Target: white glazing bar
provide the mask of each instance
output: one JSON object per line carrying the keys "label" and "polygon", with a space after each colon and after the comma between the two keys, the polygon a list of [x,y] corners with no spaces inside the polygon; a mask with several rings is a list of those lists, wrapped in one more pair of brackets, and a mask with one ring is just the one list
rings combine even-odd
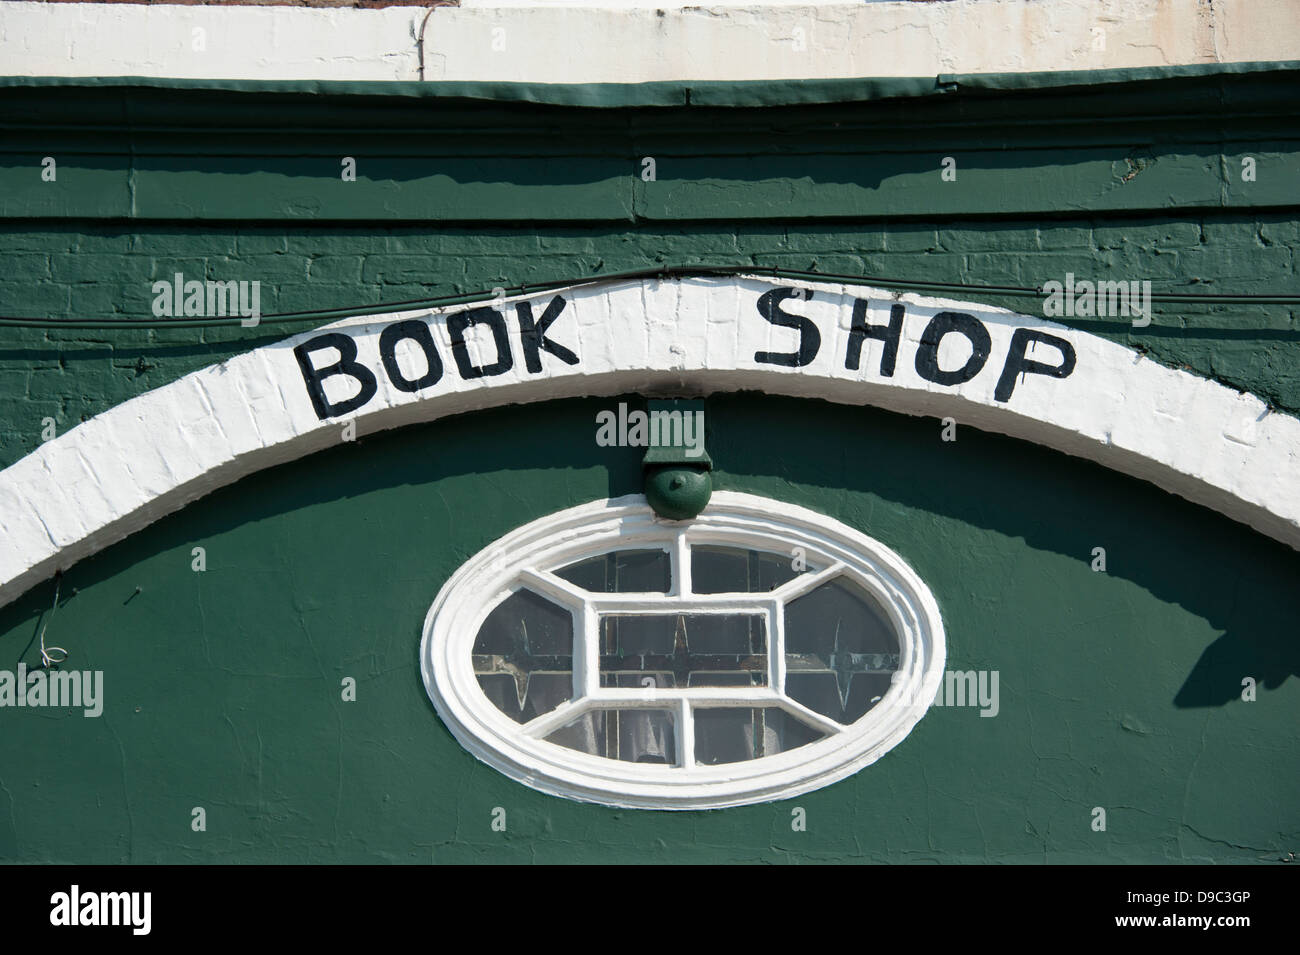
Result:
{"label": "white glazing bar", "polygon": [[587,601],[587,593],[552,573],[526,568],[520,571],[518,575],[519,582],[530,589],[570,607],[576,607]]}
{"label": "white glazing bar", "polygon": [[691,701],[683,697],[679,702],[678,717],[678,767],[688,770],[694,767],[694,746],[695,732]]}
{"label": "white glazing bar", "polygon": [[638,709],[662,709],[669,704],[676,705],[676,701],[686,699],[696,706],[713,706],[726,707],[779,704],[789,702],[766,687],[722,687],[656,688],[653,698],[646,695],[644,688],[605,688],[599,689],[588,701],[594,706],[599,707]]}
{"label": "white glazing bar", "polygon": [[844,731],[845,726],[789,698],[782,698],[782,706],[788,711],[796,714],[804,721],[830,735],[836,735]]}
{"label": "white glazing bar", "polygon": [[846,567],[842,562],[837,562],[820,571],[812,573],[804,573],[772,592],[772,596],[783,602],[788,602],[812,590],[845,571]]}
{"label": "white glazing bar", "polygon": [[585,653],[586,639],[584,635],[584,629],[586,624],[584,608],[579,608],[571,612],[571,622],[573,638],[571,662],[572,666],[571,680],[572,686],[572,700],[578,700],[586,696],[586,676],[588,667]]}
{"label": "white glazing bar", "polygon": [[753,614],[764,614],[768,604],[767,595],[741,594],[694,595],[687,597],[672,595],[638,594],[598,594],[591,598],[598,611],[604,613],[641,614],[696,613],[716,613],[727,612]]}
{"label": "white glazing bar", "polygon": [[785,656],[784,603],[776,601],[768,611],[767,632],[769,675],[769,685],[777,694],[783,694],[785,690],[785,677],[786,673]]}
{"label": "white glazing bar", "polygon": [[682,529],[676,536],[673,543],[673,560],[674,584],[673,593],[680,597],[685,597],[691,595],[693,586],[689,544],[686,530]]}
{"label": "white glazing bar", "polygon": [[[600,649],[599,616],[593,604],[588,601],[583,604],[581,629],[583,678],[583,696],[592,696],[600,690]],[[575,647],[575,664],[579,649]]]}
{"label": "white glazing bar", "polygon": [[558,729],[581,716],[588,708],[585,701],[579,700],[565,702],[550,712],[537,717],[522,727],[522,732],[525,736],[533,738],[543,738]]}

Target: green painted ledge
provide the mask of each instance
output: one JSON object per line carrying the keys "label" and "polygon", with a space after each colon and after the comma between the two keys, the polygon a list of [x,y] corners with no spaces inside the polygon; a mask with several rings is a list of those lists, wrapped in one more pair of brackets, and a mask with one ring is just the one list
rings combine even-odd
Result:
{"label": "green painted ledge", "polygon": [[591,108],[706,106],[713,107],[759,107],[856,102],[975,92],[1016,92],[1275,73],[1284,74],[1300,70],[1300,60],[1291,60],[1094,70],[950,74],[927,77],[841,78],[757,81],[678,81],[629,84],[612,83],[566,84],[463,81],[362,81],[189,79],[134,77],[100,77],[0,76],[0,89],[105,88],[300,94],[323,96],[373,96],[524,103]]}
{"label": "green painted ledge", "polygon": [[[1294,104],[1300,96],[1300,61],[1101,71],[811,81],[561,85],[539,84],[155,80],[139,78],[0,78],[0,217],[14,219],[313,222],[601,222],[1029,216],[1166,211],[1171,208],[1248,209],[1295,208],[1300,171],[1300,138]],[[942,182],[939,163],[949,155],[957,161],[958,182]],[[58,181],[43,182],[40,162],[49,155],[58,161]],[[1243,183],[1238,171],[1248,155],[1259,165],[1257,179]],[[341,180],[341,157],[357,160],[357,181]],[[641,178],[647,156],[657,163],[653,181]]]}

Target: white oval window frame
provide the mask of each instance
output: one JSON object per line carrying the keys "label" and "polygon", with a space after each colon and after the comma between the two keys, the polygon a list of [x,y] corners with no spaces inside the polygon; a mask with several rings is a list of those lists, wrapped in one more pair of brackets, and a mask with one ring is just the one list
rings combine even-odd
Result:
{"label": "white oval window frame", "polygon": [[[465,750],[512,779],[551,795],[619,807],[665,809],[711,809],[784,799],[829,785],[866,767],[902,741],[927,710],[941,686],[947,654],[938,603],[918,575],[892,549],[829,517],[772,499],[736,492],[716,491],[704,512],[691,522],[659,519],[640,495],[593,502],[549,515],[510,532],[465,562],[444,585],[426,616],[421,647],[421,669],[426,689],[440,717]],[[598,618],[593,602],[606,610],[653,606],[658,609],[765,605],[771,634],[780,631],[784,603],[841,574],[871,592],[891,617],[900,642],[899,668],[886,695],[858,721],[843,727],[794,703],[802,718],[833,735],[775,755],[722,765],[692,765],[690,709],[741,691],[745,702],[770,695],[789,710],[791,701],[770,687],[624,689],[598,688],[596,641],[584,641],[590,653],[582,657],[579,628],[594,634]],[[575,612],[574,674],[590,692],[526,723],[516,723],[485,696],[473,671],[472,648],[487,613],[521,585]],[[590,708],[611,705],[678,710],[679,765],[626,762],[582,753],[541,739]],[[810,570],[768,594],[694,596],[680,603],[682,583],[689,587],[690,544],[737,546],[784,554],[803,547]],[[671,587],[667,594],[599,594],[592,597],[550,572],[584,558],[615,550],[666,548],[673,556]]]}

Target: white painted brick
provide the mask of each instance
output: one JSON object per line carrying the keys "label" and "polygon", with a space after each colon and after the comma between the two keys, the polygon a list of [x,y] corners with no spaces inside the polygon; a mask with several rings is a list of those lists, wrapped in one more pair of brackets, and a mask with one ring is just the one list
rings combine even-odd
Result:
{"label": "white painted brick", "polygon": [[124,440],[118,435],[112,416],[100,415],[77,427],[78,439],[75,446],[82,459],[83,469],[93,481],[94,487],[86,491],[90,498],[96,499],[98,518],[91,517],[85,523],[96,526],[143,506],[148,502],[148,497],[131,478],[127,465],[127,456],[123,454]]}
{"label": "white painted brick", "polygon": [[14,476],[19,495],[29,504],[45,527],[57,550],[74,544],[93,529],[94,514],[83,511],[74,489],[75,485],[82,477],[83,467],[73,441],[67,440],[76,433],[75,428],[57,439],[44,443],[37,451],[13,466],[26,465]]}
{"label": "white painted brick", "polygon": [[13,580],[29,568],[53,556],[56,550],[46,529],[39,519],[35,508],[22,492],[23,488],[17,480],[0,481],[0,581]]}

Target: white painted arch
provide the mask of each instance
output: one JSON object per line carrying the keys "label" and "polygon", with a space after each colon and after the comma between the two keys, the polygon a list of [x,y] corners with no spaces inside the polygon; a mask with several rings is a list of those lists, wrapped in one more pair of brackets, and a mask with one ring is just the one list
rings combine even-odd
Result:
{"label": "white painted arch", "polygon": [[[26,589],[220,486],[340,442],[345,418],[362,434],[490,407],[570,397],[636,393],[697,395],[738,390],[756,390],[939,417],[1042,444],[1153,483],[1300,549],[1300,419],[1270,411],[1259,398],[1159,364],[1115,343],[1041,319],[974,304],[856,286],[744,277],[641,279],[596,283],[506,299],[493,306],[505,345],[499,354],[488,324],[471,325],[455,349],[450,331],[473,305],[351,318],[238,355],[114,407],[44,445],[0,473],[0,606],[9,603]],[[341,417],[318,417],[294,350],[325,334],[344,335],[375,378],[375,394],[365,405]],[[973,378],[949,385],[926,380],[915,361],[925,331],[942,312],[959,312],[987,330],[990,355]],[[425,327],[444,367],[439,380],[406,392],[395,386],[379,357],[383,331],[399,321]],[[883,341],[865,338],[858,369],[846,368],[856,301],[868,302],[861,319],[887,327],[896,305],[904,309],[893,375],[882,374]],[[1017,333],[1031,339],[1026,357],[1050,368],[1065,362],[1059,340],[1075,354],[1074,368],[1066,378],[1037,373],[1018,375],[1005,401],[994,394]],[[557,295],[564,301],[531,364],[521,337],[521,302],[540,324]],[[393,348],[400,381],[425,377],[424,358],[409,337]],[[962,367],[972,350],[964,334],[952,332],[937,347],[941,371]],[[772,364],[772,355],[796,355],[807,325],[816,329],[819,346],[802,366]],[[358,389],[354,380],[338,374],[324,380],[325,398],[338,403]],[[322,368],[339,356],[332,346],[310,353],[311,367]],[[781,297],[773,322],[758,311],[762,295]],[[456,354],[470,367],[500,372],[463,378]]]}

